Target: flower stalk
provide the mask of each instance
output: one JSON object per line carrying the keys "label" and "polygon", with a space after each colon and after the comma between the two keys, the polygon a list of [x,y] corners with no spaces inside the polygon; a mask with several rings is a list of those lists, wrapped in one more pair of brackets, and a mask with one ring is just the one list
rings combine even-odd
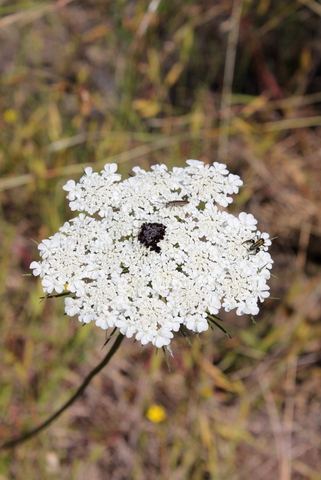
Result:
{"label": "flower stalk", "polygon": [[66,410],[82,395],[86,388],[94,377],[107,365],[119,348],[124,338],[123,334],[119,334],[116,339],[109,351],[104,358],[86,377],[75,393],[71,397],[62,407],[53,414],[44,422],[34,429],[16,438],[6,442],[0,446],[0,450],[10,449],[30,439],[39,433],[46,428],[55,420]]}

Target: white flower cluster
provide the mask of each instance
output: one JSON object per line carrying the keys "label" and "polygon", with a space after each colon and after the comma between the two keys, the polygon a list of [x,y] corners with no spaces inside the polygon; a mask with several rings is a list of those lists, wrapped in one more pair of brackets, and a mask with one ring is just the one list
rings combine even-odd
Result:
{"label": "white flower cluster", "polygon": [[237,315],[259,313],[258,302],[269,296],[268,280],[273,262],[266,248],[271,244],[268,234],[256,231],[257,220],[251,214],[241,213],[237,218],[222,209],[233,201],[229,195],[237,193],[242,182],[238,176],[229,173],[224,164],[215,163],[210,166],[196,160],[188,160],[186,168],[174,168],[170,172],[165,165],[154,165],[149,173],[136,166],[133,170],[134,175],[121,183],[116,164],[107,164],[99,175],[88,166],[78,184],[70,179],[63,188],[67,191],[71,209],[82,213],[63,225],[56,234],[43,241],[39,246],[42,262],[32,262],[33,274],[41,276],[44,291],[49,294],[69,291],[73,294],[65,299],[65,313],[70,316],[78,315],[80,321],[86,323],[94,321],[100,328],[118,327],[121,333],[129,337],[133,336],[144,345],[151,341],[158,348],[169,344],[174,334],[182,325],[195,332],[201,332],[208,329],[208,314],[217,314],[222,306],[227,312],[235,308]]}

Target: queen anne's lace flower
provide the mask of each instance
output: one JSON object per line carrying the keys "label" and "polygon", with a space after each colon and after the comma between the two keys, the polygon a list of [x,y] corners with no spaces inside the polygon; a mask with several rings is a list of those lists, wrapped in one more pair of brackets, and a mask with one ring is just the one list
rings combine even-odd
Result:
{"label": "queen anne's lace flower", "polygon": [[[215,163],[210,166],[196,160],[188,160],[186,168],[175,168],[170,173],[165,165],[154,165],[149,173],[136,166],[133,170],[134,175],[121,183],[116,164],[107,164],[99,175],[88,167],[77,185],[72,179],[63,188],[67,191],[71,209],[83,212],[61,227],[60,231],[38,245],[42,262],[32,262],[33,273],[41,277],[44,291],[62,293],[66,287],[73,294],[65,300],[65,313],[70,316],[77,315],[81,322],[88,323],[93,321],[103,329],[116,327],[127,337],[134,337],[144,345],[151,342],[158,347],[169,345],[174,333],[183,326],[195,332],[201,332],[208,329],[207,315],[216,315],[222,306],[227,312],[235,308],[237,315],[259,313],[258,302],[269,296],[267,283],[273,262],[266,249],[271,243],[268,234],[256,230],[257,221],[251,214],[241,213],[237,218],[221,209],[233,201],[229,195],[237,192],[242,183],[239,177],[228,172],[226,165]],[[249,248],[260,238],[264,240],[257,249]]]}

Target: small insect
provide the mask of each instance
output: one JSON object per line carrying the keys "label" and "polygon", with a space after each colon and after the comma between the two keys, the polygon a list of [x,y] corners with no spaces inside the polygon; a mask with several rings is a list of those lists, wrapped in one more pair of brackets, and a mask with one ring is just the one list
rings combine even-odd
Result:
{"label": "small insect", "polygon": [[[247,243],[251,243],[250,247],[248,249],[249,254],[254,255],[255,255],[260,252],[260,248],[265,244],[265,240],[262,238],[256,238],[248,240],[247,240],[241,244]],[[272,239],[269,239],[270,241],[278,237],[273,237]]]}
{"label": "small insect", "polygon": [[177,206],[183,206],[189,204],[189,201],[187,200],[172,200],[174,201],[170,201],[165,204],[166,207]]}
{"label": "small insect", "polygon": [[259,238],[257,239],[253,239],[247,240],[241,244],[250,243],[251,243],[250,247],[249,247],[248,251],[250,255],[254,255],[260,252],[260,247],[261,247],[264,245],[265,241],[263,238]]}

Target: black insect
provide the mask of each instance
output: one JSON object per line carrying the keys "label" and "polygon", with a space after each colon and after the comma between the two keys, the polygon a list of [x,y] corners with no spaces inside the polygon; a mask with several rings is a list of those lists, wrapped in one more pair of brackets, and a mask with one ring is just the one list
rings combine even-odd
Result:
{"label": "black insect", "polygon": [[251,244],[248,250],[251,255],[255,255],[255,254],[259,253],[261,247],[264,245],[265,241],[263,238],[259,238],[257,239],[253,239],[247,240],[241,244],[250,243],[252,243]]}

